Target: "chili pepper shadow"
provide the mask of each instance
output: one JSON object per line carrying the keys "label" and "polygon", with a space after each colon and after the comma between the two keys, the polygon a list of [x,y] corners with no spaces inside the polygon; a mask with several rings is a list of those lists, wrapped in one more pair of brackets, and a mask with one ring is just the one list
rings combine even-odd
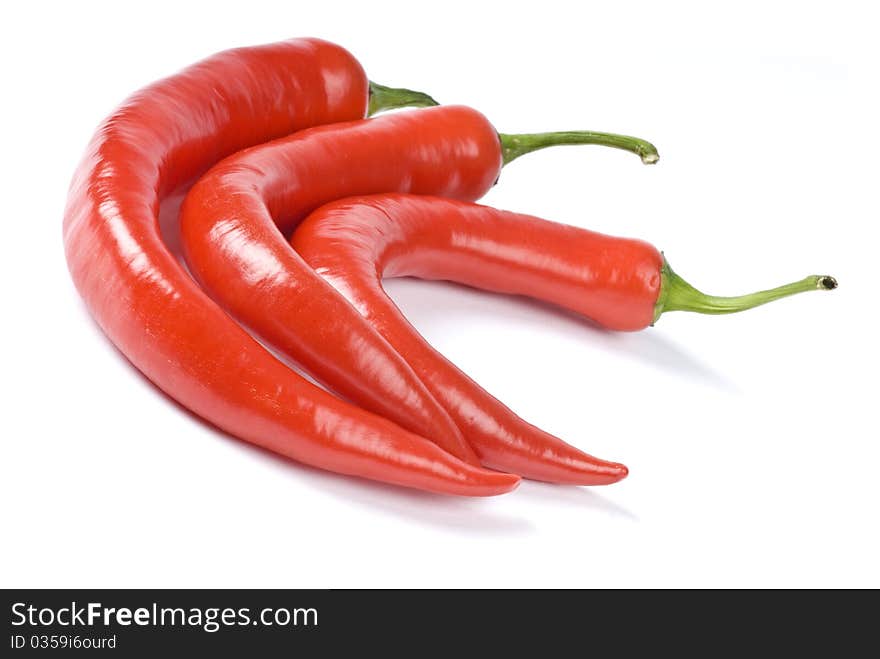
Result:
{"label": "chili pepper shadow", "polygon": [[180,208],[182,204],[189,186],[177,191],[166,198],[160,203],[159,220],[160,235],[163,241],[179,263],[185,266],[182,256],[182,251],[179,221]]}
{"label": "chili pepper shadow", "polygon": [[[528,519],[498,514],[489,510],[497,497],[483,498],[470,498],[441,495],[335,473],[307,465],[236,438],[189,410],[157,386],[135,367],[125,355],[109,340],[89,313],[84,303],[80,302],[83,315],[89,319],[96,335],[119,356],[146,387],[154,391],[171,406],[194,423],[213,432],[218,438],[235,444],[242,451],[261,458],[298,482],[342,500],[348,505],[368,508],[396,517],[406,519],[408,523],[441,528],[473,534],[507,536],[527,534],[535,529]],[[518,491],[502,496],[517,496]]]}
{"label": "chili pepper shadow", "polygon": [[524,481],[519,489],[519,494],[535,501],[548,504],[555,509],[558,509],[560,504],[569,505],[580,510],[590,510],[628,521],[638,523],[639,517],[626,508],[610,500],[598,493],[596,488],[559,485],[534,481]]}
{"label": "chili pepper shadow", "polygon": [[487,498],[459,498],[424,492],[363,479],[358,479],[324,471],[290,461],[297,467],[297,473],[290,471],[300,482],[304,481],[322,492],[344,501],[347,506],[365,508],[420,526],[439,528],[468,535],[493,536],[510,536],[529,535],[536,528],[528,519],[494,512],[489,509],[500,502],[494,500],[520,495],[522,487],[510,494]]}
{"label": "chili pepper shadow", "polygon": [[[385,280],[386,291],[416,327],[438,327],[459,323],[464,314],[479,314],[502,320],[512,326],[534,328],[547,335],[547,341],[552,340],[552,332],[569,335],[580,334],[610,350],[680,377],[696,379],[727,393],[735,393],[739,391],[735,384],[661,334],[650,329],[638,333],[610,331],[575,313],[542,301],[520,296],[499,295],[452,282],[442,281],[427,282],[413,278]],[[431,294],[426,296],[424,286],[432,286]]]}

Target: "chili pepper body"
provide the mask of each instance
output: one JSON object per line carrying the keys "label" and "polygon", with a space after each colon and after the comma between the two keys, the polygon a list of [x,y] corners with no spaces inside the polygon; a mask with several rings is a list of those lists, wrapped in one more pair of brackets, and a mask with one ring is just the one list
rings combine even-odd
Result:
{"label": "chili pepper body", "polygon": [[364,116],[369,85],[358,62],[344,49],[323,41],[307,39],[223,52],[136,93],[99,126],[71,183],[64,221],[64,242],[69,268],[78,290],[104,332],[139,370],[176,400],[215,425],[247,441],[317,467],[436,492],[479,496],[503,493],[516,487],[517,476],[486,471],[458,460],[430,442],[320,390],[282,364],[230,319],[188,276],[161,240],[157,215],[161,199],[233,151],[312,125]]}
{"label": "chili pepper body", "polygon": [[375,324],[380,321],[384,335],[396,333],[376,316],[378,312],[398,329],[403,318],[381,288],[381,279],[408,276],[431,280],[446,280],[493,292],[526,296],[568,309],[612,330],[636,330],[649,326],[660,291],[663,256],[655,247],[641,240],[615,237],[526,215],[444,198],[393,193],[354,197],[331,202],[313,212],[295,231],[290,242],[303,259],[358,307]]}
{"label": "chili pepper body", "polygon": [[598,460],[525,422],[430,346],[408,321],[382,288],[381,277],[412,276],[432,280],[447,280],[490,291],[534,297],[619,326],[649,321],[659,285],[660,254],[644,242],[613,238],[572,227],[478,205],[434,197],[399,194],[383,194],[338,200],[315,210],[295,231],[290,243],[308,264],[351,302],[366,319],[403,355],[457,422],[485,464],[515,472],[527,478],[564,483],[599,484],[617,481],[627,474],[624,466]]}
{"label": "chili pepper body", "polygon": [[[445,106],[311,129],[237,154],[219,163],[192,188],[181,209],[183,251],[193,273],[220,303],[265,340],[298,361],[314,376],[364,405],[367,397],[352,395],[362,377],[356,361],[347,365],[348,374],[340,373],[340,366],[355,358],[376,331],[294,252],[277,229],[289,233],[310,211],[331,200],[352,195],[397,191],[467,200],[479,198],[496,182],[503,163],[502,145],[493,126],[479,112],[462,106]],[[480,408],[472,394],[473,383],[458,384],[466,389],[444,391],[446,406],[486,464],[545,480],[583,484],[603,484],[618,481],[627,474],[625,466],[598,460],[531,426],[486,395],[478,400],[491,408],[491,413]]]}

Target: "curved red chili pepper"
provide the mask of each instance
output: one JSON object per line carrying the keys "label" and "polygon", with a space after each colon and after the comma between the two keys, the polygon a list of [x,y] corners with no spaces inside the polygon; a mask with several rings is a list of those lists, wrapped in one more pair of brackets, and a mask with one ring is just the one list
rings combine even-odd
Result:
{"label": "curved red chili pepper", "polygon": [[[634,241],[584,246],[582,230],[453,200],[401,194],[384,194],[343,199],[318,208],[294,232],[291,243],[298,254],[341,294],[403,355],[461,428],[484,464],[518,473],[527,478],[560,483],[601,484],[617,481],[627,473],[624,466],[597,460],[521,419],[428,344],[382,289],[381,277],[414,276],[426,279],[445,279],[488,290],[526,295],[583,311],[585,305],[614,308],[627,291],[638,297],[645,287],[642,280],[651,268],[651,255],[642,254],[641,245]],[[602,296],[600,282],[591,280],[591,274],[604,274],[602,266],[613,260],[617,264],[613,271],[624,279],[615,279],[616,292]]]}
{"label": "curved red chili pepper", "polygon": [[[681,288],[670,279],[668,267],[659,251],[644,241],[614,237],[480,205],[433,197],[398,194],[381,194],[334,201],[314,211],[294,232],[291,243],[299,255],[350,302],[406,358],[439,401],[444,404],[486,465],[515,472],[525,477],[558,482],[583,482],[588,476],[590,463],[582,454],[560,440],[526,424],[430,346],[408,322],[382,288],[381,277],[411,276],[433,280],[447,280],[490,291],[527,296],[564,307],[610,328],[633,330],[652,324],[662,304],[682,308]],[[779,288],[748,299],[725,298],[728,312],[754,305],[760,295],[763,303],[782,296]],[[801,286],[802,290],[834,287],[833,278],[813,277],[788,287],[786,294],[796,292],[791,286]]]}
{"label": "curved red chili pepper", "polygon": [[[379,311],[398,327],[405,320],[381,288],[381,277],[409,276],[432,280],[448,280],[488,291],[526,296],[566,308],[606,328],[621,331],[638,331],[652,325],[664,311],[683,310],[712,314],[736,313],[797,293],[837,288],[836,278],[826,275],[815,275],[771,289],[735,297],[710,296],[698,291],[673,272],[661,252],[643,240],[611,236],[522,214],[444,198],[388,193],[339,199],[314,211],[297,229],[290,242],[300,256],[358,308],[373,324]],[[396,337],[391,341],[400,353]]]}
{"label": "curved red chili pepper", "polygon": [[[382,375],[380,367],[371,365],[370,347],[378,333],[289,247],[282,235],[321,204],[350,195],[396,191],[472,200],[481,197],[496,181],[503,164],[524,153],[556,143],[602,143],[635,151],[647,162],[656,162],[656,150],[643,140],[600,133],[565,133],[501,136],[481,113],[463,106],[446,106],[384,116],[376,119],[318,127],[235,154],[215,166],[193,186],[181,209],[182,250],[193,274],[213,297],[268,343],[297,360],[313,376],[371,410],[382,410],[367,375]],[[615,482],[627,474],[623,465],[601,461],[576,451],[510,414],[504,424],[484,429],[485,433],[516,436],[516,442],[533,442],[525,452],[536,454],[545,450],[558,458],[555,480],[591,484]]]}
{"label": "curved red chili pepper", "polygon": [[[327,42],[305,39],[220,53],[135,94],[100,125],[73,180],[64,219],[64,239],[68,263],[76,286],[101,328],[139,370],[179,402],[221,428],[248,441],[309,464],[331,470],[437,492],[477,496],[499,494],[515,488],[519,477],[483,470],[460,461],[428,441],[338,399],[312,385],[269,354],[198,288],[160,239],[157,214],[162,196],[191,180],[218,159],[239,149],[312,125],[364,116],[368,100],[368,83],[358,62],[345,50]],[[404,368],[386,374],[399,379],[418,412],[421,394]]]}

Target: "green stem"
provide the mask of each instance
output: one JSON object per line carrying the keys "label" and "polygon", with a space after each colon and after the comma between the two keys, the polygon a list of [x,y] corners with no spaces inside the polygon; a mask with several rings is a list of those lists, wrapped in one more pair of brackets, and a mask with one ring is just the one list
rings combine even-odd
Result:
{"label": "green stem", "polygon": [[664,258],[661,274],[661,285],[660,294],[655,305],[654,322],[658,319],[662,313],[669,311],[688,311],[706,314],[728,314],[746,310],[788,296],[804,292],[818,290],[834,290],[838,285],[836,278],[825,275],[815,275],[771,289],[734,297],[721,297],[704,294],[689,284],[673,271]]}
{"label": "green stem", "polygon": [[560,145],[579,145],[592,144],[621,149],[639,155],[644,164],[655,164],[659,159],[659,155],[656,149],[651,143],[639,138],[609,133],[589,131],[563,131],[555,132],[528,134],[499,134],[503,153],[503,161],[505,165],[525,154],[545,148]]}
{"label": "green stem", "polygon": [[439,105],[432,97],[424,93],[403,88],[391,88],[371,81],[369,85],[369,97],[368,116],[372,116],[378,112],[406,107],[426,107]]}

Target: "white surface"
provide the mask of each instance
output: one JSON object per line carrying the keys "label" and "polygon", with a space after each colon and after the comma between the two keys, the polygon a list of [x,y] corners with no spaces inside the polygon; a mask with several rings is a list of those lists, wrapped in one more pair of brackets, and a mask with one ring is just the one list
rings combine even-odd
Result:
{"label": "white surface", "polygon": [[[0,586],[299,587],[436,586],[880,586],[877,504],[880,498],[877,404],[878,213],[876,20],[861,3],[740,3],[723,12],[702,3],[535,3],[481,9],[482,4],[352,3],[346,8],[310,3],[207,3],[93,4],[60,2],[47,7],[28,2],[5,8],[2,22],[4,239],[0,241],[3,331]],[[524,417],[600,456],[629,464],[630,479],[606,489],[578,489],[526,483],[514,494],[489,500],[458,500],[415,493],[301,468],[217,433],[182,411],[138,375],[95,328],[70,283],[62,255],[60,223],[68,179],[96,123],[131,91],[216,50],[301,35],[321,36],[348,46],[376,81],[425,89],[446,102],[469,102],[509,133],[578,127],[632,133],[654,140],[663,156],[656,167],[644,167],[630,154],[590,148],[544,151],[512,164],[485,202],[611,233],[644,237],[663,249],[678,272],[707,291],[731,295],[826,271],[840,278],[840,290],[799,296],[746,314],[719,318],[670,313],[653,330],[625,335],[606,333],[536,305],[441,285],[395,281],[388,288],[428,339]]]}

